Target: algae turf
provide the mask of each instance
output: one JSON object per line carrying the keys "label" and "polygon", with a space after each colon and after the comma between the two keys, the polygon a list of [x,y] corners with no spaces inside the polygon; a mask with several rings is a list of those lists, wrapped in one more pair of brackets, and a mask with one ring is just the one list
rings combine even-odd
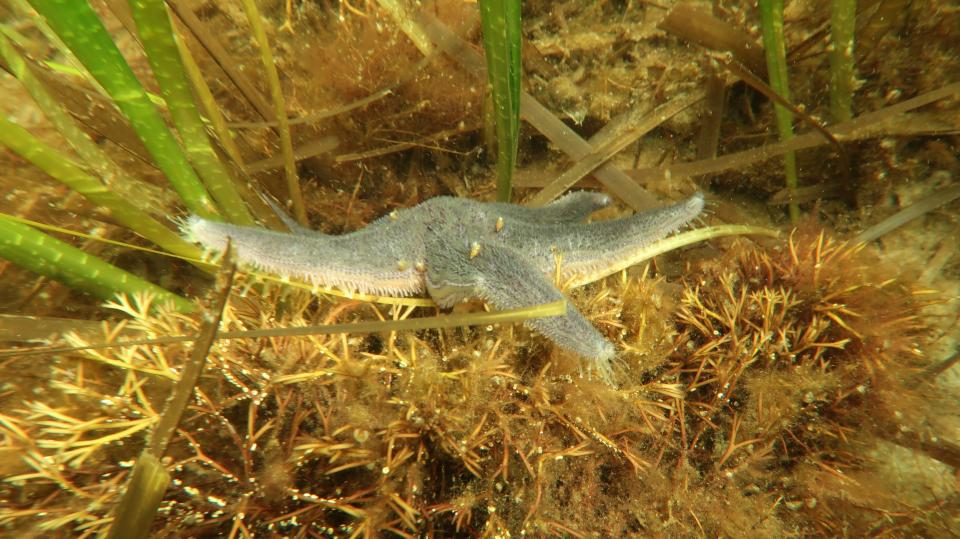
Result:
{"label": "algae turf", "polygon": [[[779,228],[782,239],[716,239],[574,290],[555,283],[620,352],[611,384],[581,376],[579,360],[519,325],[222,340],[213,343],[180,425],[159,465],[171,476],[151,529],[154,536],[693,536],[825,537],[893,534],[944,537],[958,534],[958,387],[956,380],[958,290],[956,192],[960,13],[937,1],[859,3],[850,66],[831,42],[830,2],[803,0],[784,3],[784,48],[796,137],[780,144],[771,99],[743,73],[766,81],[759,10],[745,3],[523,2],[521,123],[513,197],[518,203],[558,189],[554,181],[579,171],[577,187],[602,191],[615,201],[597,219],[618,217],[658,199],[678,200],[700,189],[708,193],[708,221]],[[29,155],[0,154],[0,211],[50,227],[48,235],[180,296],[199,297],[211,286],[207,267],[99,240],[192,254],[188,247],[160,243],[190,206],[282,231],[271,202],[329,235],[359,230],[378,217],[442,194],[493,200],[495,172],[478,6],[467,2],[258,2],[264,33],[254,40],[247,2],[172,2],[169,29],[142,11],[131,16],[122,2],[92,2],[93,12],[137,80],[139,105],[157,107],[156,134],[192,93],[203,124],[187,123],[188,136],[163,136],[170,152],[182,145],[188,168],[164,172],[134,125],[21,1],[0,6],[7,77],[0,78],[0,113],[44,145],[44,159],[81,183],[61,184],[42,174]],[[172,343],[0,358],[6,372],[0,399],[0,530],[44,536],[93,535],[107,530],[139,456],[190,354],[190,344]],[[107,304],[6,262],[0,265],[0,336],[4,348],[100,344],[113,340],[198,334],[202,315],[176,313],[138,293]],[[308,291],[241,273],[223,312],[222,332],[430,317],[433,307],[391,306]],[[167,93],[137,20],[176,35],[189,92]],[[782,158],[796,151],[798,188],[785,189]],[[871,227],[903,209],[913,220],[897,229]],[[787,223],[790,203],[800,210],[798,229]],[[851,83],[849,101],[830,82]]]}

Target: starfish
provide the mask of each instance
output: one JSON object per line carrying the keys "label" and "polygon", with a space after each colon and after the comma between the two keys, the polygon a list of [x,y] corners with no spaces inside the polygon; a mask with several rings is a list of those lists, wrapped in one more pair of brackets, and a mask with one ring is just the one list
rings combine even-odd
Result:
{"label": "starfish", "polygon": [[[182,226],[183,235],[211,252],[222,252],[229,237],[239,263],[277,275],[304,280],[314,284],[377,295],[406,296],[427,294],[442,308],[477,297],[501,309],[521,308],[564,299],[552,280],[560,256],[559,280],[584,285],[638,263],[637,255],[647,246],[686,225],[701,213],[705,202],[701,193],[675,204],[613,220],[584,222],[593,212],[610,204],[609,196],[591,192],[573,192],[539,209],[504,203],[485,203],[458,197],[435,197],[410,208],[393,211],[362,229],[338,236],[326,235],[290,223],[291,233],[232,225],[190,216]],[[616,348],[576,309],[569,306],[565,315],[531,319],[526,324],[558,345],[588,359],[604,378],[609,379]]]}

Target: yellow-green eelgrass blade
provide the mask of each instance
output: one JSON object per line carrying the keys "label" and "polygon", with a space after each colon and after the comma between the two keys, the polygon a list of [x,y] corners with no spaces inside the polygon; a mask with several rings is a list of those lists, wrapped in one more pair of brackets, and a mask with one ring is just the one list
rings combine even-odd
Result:
{"label": "yellow-green eelgrass blade", "polygon": [[831,114],[833,122],[839,123],[851,120],[852,116],[852,98],[855,84],[854,61],[854,42],[857,4],[857,0],[833,0],[831,7],[830,80],[830,96]]}
{"label": "yellow-green eelgrass blade", "polygon": [[116,509],[114,519],[105,537],[107,539],[124,538],[145,538],[150,536],[150,532],[158,508],[162,502],[171,479],[170,475],[160,458],[144,450],[137,460],[125,493]]}
{"label": "yellow-green eelgrass blade", "polygon": [[288,194],[296,220],[302,225],[308,224],[306,211],[301,191],[299,178],[296,167],[289,120],[287,116],[285,100],[281,88],[279,76],[259,10],[254,0],[241,0],[248,21],[254,38],[257,43],[274,107],[275,118],[277,122],[284,165],[284,173],[287,185]]}
{"label": "yellow-green eelgrass blade", "polygon": [[132,202],[141,181],[131,177],[111,160],[76,123],[71,116],[50,93],[9,41],[4,34],[0,32],[0,54],[10,71],[17,77],[45,115],[82,158],[87,166],[98,174],[99,179],[93,177],[58,151],[44,144],[23,128],[0,117],[0,144],[9,148],[104,209],[118,222],[170,252],[185,257],[196,258],[200,250],[153,218],[147,211]]}
{"label": "yellow-green eelgrass blade", "polygon": [[148,214],[86,172],[59,152],[40,141],[24,128],[0,116],[0,146],[5,146],[26,159],[49,175],[73,189],[97,205],[107,210],[114,219],[150,241],[176,255],[196,259],[201,255],[199,248],[182,239],[177,233],[163,225]]}
{"label": "yellow-green eelgrass blade", "polygon": [[[563,315],[568,309],[568,300],[562,299],[551,303],[501,311],[453,314],[396,320],[379,320],[320,325],[303,327],[266,328],[240,331],[222,331],[217,334],[217,340],[234,339],[286,337],[338,334],[354,334],[453,328],[457,327],[521,322],[529,319]],[[61,346],[57,345],[33,348],[29,350],[18,349],[0,352],[0,359],[16,356],[41,355],[105,349],[126,346],[162,345],[197,341],[197,335],[174,335],[155,338],[116,340],[106,343],[99,343],[80,346]],[[298,374],[272,378],[272,383],[292,383],[304,379]]]}
{"label": "yellow-green eelgrass blade", "polygon": [[[785,100],[790,101],[790,95],[786,61],[786,51],[783,27],[783,0],[760,0],[761,22],[763,40],[771,88]],[[786,141],[793,138],[792,115],[790,110],[774,102],[775,116],[778,130],[781,140]],[[797,179],[796,156],[794,152],[788,152],[784,156],[786,183],[787,188],[793,190],[797,188],[798,183]],[[796,203],[791,203],[788,208],[792,222],[797,222],[800,216],[799,207]]]}
{"label": "yellow-green eelgrass blade", "polygon": [[497,182],[497,199],[504,202],[510,201],[512,177],[517,156],[519,127],[521,67],[521,17],[519,0],[479,0],[485,54],[487,62],[488,78],[491,89],[498,143]]}
{"label": "yellow-green eelgrass blade", "polygon": [[222,149],[233,162],[236,168],[233,177],[239,179],[234,184],[250,210],[261,223],[271,228],[282,228],[282,224],[268,204],[252,189],[252,182],[247,173],[245,162],[231,130],[189,48],[180,36],[175,36],[175,41],[184,65],[185,73],[190,81],[197,101],[205,113],[205,121],[213,131],[216,140]]}
{"label": "yellow-green eelgrass blade", "polygon": [[[112,160],[80,127],[63,105],[48,90],[47,86],[34,72],[32,67],[12,44],[12,29],[6,25],[0,25],[0,56],[9,71],[19,80],[43,113],[82,159],[85,165],[95,172],[108,188],[132,200],[142,209],[148,210],[149,197],[133,197],[143,193],[146,186],[144,182],[129,175]],[[149,211],[164,210],[163,208],[149,208]],[[142,198],[147,204],[140,203]]]}
{"label": "yellow-green eelgrass blade", "polygon": [[217,218],[216,207],[188,161],[182,149],[112,40],[100,20],[87,2],[82,0],[30,0],[31,4],[111,97],[128,120],[159,168],[166,176],[189,210],[198,215]]}
{"label": "yellow-green eelgrass blade", "polygon": [[204,78],[200,68],[183,38],[175,35],[175,42],[182,60],[185,74],[191,82],[198,102],[204,110],[207,120],[223,149],[236,165],[242,169],[245,164],[243,157],[225,118]]}
{"label": "yellow-green eelgrass blade", "polygon": [[207,309],[200,332],[191,352],[189,360],[185,364],[148,441],[136,462],[130,482],[115,512],[115,519],[107,534],[105,539],[120,539],[148,537],[171,476],[161,462],[191,400],[197,383],[202,373],[212,346],[216,338],[226,303],[230,294],[235,265],[229,263],[218,275],[217,294]]}
{"label": "yellow-green eelgrass blade", "polygon": [[129,4],[142,45],[167,105],[174,124],[179,133],[188,156],[227,220],[236,224],[253,225],[253,220],[237,190],[234,181],[214,150],[207,135],[205,125],[195,105],[194,98],[175,40],[169,15],[164,0],[131,0]]}
{"label": "yellow-green eelgrass blade", "polygon": [[104,91],[93,78],[89,75],[84,67],[76,58],[59,37],[42,18],[37,18],[33,16],[33,10],[27,0],[9,0],[8,4],[18,18],[30,20],[33,26],[48,40],[55,50],[59,52],[61,61],[65,61],[68,65],[61,64],[65,68],[69,67],[73,71],[75,75],[89,82],[99,94],[106,95]]}
{"label": "yellow-green eelgrass blade", "polygon": [[107,301],[118,294],[150,293],[160,301],[173,303],[177,310],[186,312],[195,310],[193,303],[162,288],[44,233],[0,215],[0,258],[4,258],[16,265],[39,274],[64,283],[74,289],[88,293]]}

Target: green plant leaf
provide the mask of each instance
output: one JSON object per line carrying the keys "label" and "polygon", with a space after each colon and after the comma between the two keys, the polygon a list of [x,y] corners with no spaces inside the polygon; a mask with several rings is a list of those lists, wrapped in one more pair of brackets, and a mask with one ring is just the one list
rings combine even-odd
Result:
{"label": "green plant leaf", "polygon": [[140,83],[113,42],[100,20],[87,2],[80,0],[30,0],[31,4],[46,20],[49,25],[111,97],[129,121],[134,130],[190,211],[199,215],[216,218],[217,213],[215,205],[191,166],[184,153]]}
{"label": "green plant leaf", "polygon": [[254,225],[253,220],[237,190],[233,179],[214,150],[207,135],[205,125],[195,105],[194,98],[174,36],[173,30],[165,4],[162,0],[131,0],[129,3],[141,42],[167,105],[173,122],[181,137],[187,154],[228,221],[244,225]]}
{"label": "green plant leaf", "polygon": [[[42,112],[80,157],[88,168],[94,171],[105,185],[123,195],[130,196],[134,193],[140,193],[148,186],[142,181],[129,175],[112,160],[85,132],[62,103],[49,90],[46,83],[34,72],[39,66],[28,61],[14,45],[14,30],[7,25],[0,25],[0,58],[9,72],[18,79]],[[62,73],[67,73],[84,79],[87,75],[68,66],[44,62],[45,66]],[[146,209],[144,205],[139,206]]]}
{"label": "green plant leaf", "polygon": [[307,225],[308,221],[296,166],[289,121],[286,110],[286,104],[283,94],[278,73],[261,15],[254,0],[241,0],[251,31],[259,49],[261,58],[274,107],[274,112],[277,123],[288,193],[292,207],[294,216],[301,225]]}
{"label": "green plant leaf", "polygon": [[115,519],[106,535],[106,539],[141,537],[149,537],[154,519],[172,477],[159,457],[144,451],[139,457],[135,465],[125,494],[117,507]]}
{"label": "green plant leaf", "polygon": [[[767,64],[771,88],[785,100],[790,101],[790,93],[786,62],[786,51],[783,24],[783,0],[760,0],[761,24]],[[794,135],[792,124],[792,114],[790,110],[774,102],[775,117],[781,140],[786,141],[792,139]],[[784,156],[786,183],[787,188],[795,190],[798,184],[795,152],[788,152]],[[800,219],[799,206],[795,203],[790,203],[789,208],[791,220],[795,223]]]}
{"label": "green plant leaf", "polygon": [[854,44],[857,4],[856,0],[833,0],[831,7],[831,36],[830,61],[830,91],[831,113],[832,118],[835,123],[849,121],[852,117],[852,98],[855,85],[854,62],[855,64]]}
{"label": "green plant leaf", "polygon": [[[162,224],[120,195],[111,190],[98,179],[86,173],[82,168],[65,157],[59,152],[43,143],[22,127],[0,116],[0,146],[6,146],[54,178],[78,192],[92,202],[109,211],[111,216],[118,222],[170,252],[177,255],[190,258],[199,258],[200,250],[195,246],[185,241],[175,232]],[[49,113],[52,109],[44,109]]]}
{"label": "green plant leaf", "polygon": [[172,302],[178,310],[186,312],[195,310],[194,304],[183,298],[42,232],[0,215],[0,256],[19,266],[105,300],[111,299],[118,294],[150,293],[160,302]]}
{"label": "green plant leaf", "polygon": [[512,179],[518,148],[521,71],[521,13],[519,0],[480,0],[484,47],[487,61],[488,77],[492,93],[498,143],[497,186],[498,200],[506,202],[510,200]]}

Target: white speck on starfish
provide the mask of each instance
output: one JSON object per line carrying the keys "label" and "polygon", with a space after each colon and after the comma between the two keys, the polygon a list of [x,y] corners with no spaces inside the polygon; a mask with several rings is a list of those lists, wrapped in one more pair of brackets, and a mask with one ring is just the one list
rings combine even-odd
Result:
{"label": "white speck on starfish", "polygon": [[[700,192],[682,202],[619,219],[589,223],[583,222],[592,212],[609,204],[609,196],[575,191],[540,209],[450,197],[433,198],[409,209],[396,210],[360,230],[337,237],[298,228],[289,233],[220,223],[192,216],[181,226],[184,236],[213,252],[223,251],[229,237],[239,262],[255,269],[320,285],[376,295],[407,296],[426,293],[443,307],[465,299],[480,298],[501,309],[527,307],[564,299],[551,280],[556,268],[556,254],[562,255],[561,278],[589,282],[619,271],[641,249],[681,228],[699,215],[705,203]],[[528,320],[527,325],[568,350],[593,360],[593,366],[609,381],[615,349],[572,305],[565,315]]]}

